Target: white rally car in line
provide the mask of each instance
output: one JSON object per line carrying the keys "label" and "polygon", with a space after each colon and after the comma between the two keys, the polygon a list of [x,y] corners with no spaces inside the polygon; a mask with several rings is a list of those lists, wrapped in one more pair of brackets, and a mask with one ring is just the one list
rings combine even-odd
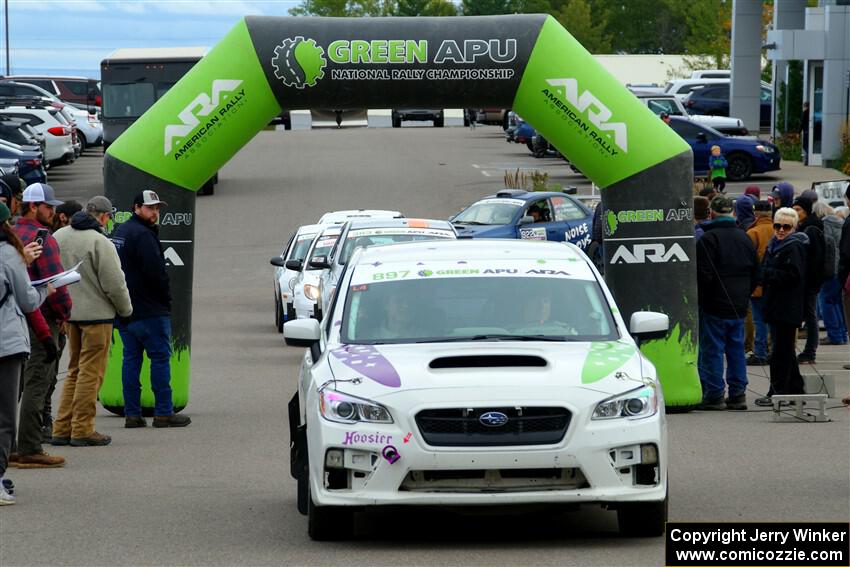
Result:
{"label": "white rally car in line", "polygon": [[311,268],[321,268],[318,293],[319,298],[316,318],[321,321],[323,313],[326,312],[340,276],[348,259],[355,249],[378,245],[429,240],[457,239],[456,228],[449,221],[428,219],[388,218],[371,218],[365,219],[351,220],[345,224],[335,246],[326,257],[315,257],[311,262]]}
{"label": "white rally car in line", "polygon": [[308,347],[300,371],[298,391],[289,404],[291,436],[291,472],[298,482],[298,510],[308,516],[308,534],[316,540],[350,536],[357,507],[395,505],[463,506],[545,504],[593,504],[616,510],[622,534],[661,535],[667,515],[667,441],[663,398],[654,367],[638,350],[635,340],[665,336],[669,325],[666,314],[636,312],[627,327],[601,277],[585,255],[573,244],[506,240],[459,240],[380,246],[357,250],[349,261],[323,324],[314,319],[286,322],[283,335],[289,345]]}
{"label": "white rally car in line", "polygon": [[302,269],[309,250],[316,237],[326,226],[317,224],[301,226],[290,238],[280,255],[271,258],[270,263],[275,266],[274,277],[275,323],[278,332],[282,332],[284,322],[296,318],[294,303],[294,286],[297,278]]}
{"label": "white rally car in line", "polygon": [[327,257],[339,237],[343,226],[338,224],[323,225],[322,230],[314,240],[307,252],[301,269],[292,281],[292,300],[295,319],[318,318],[321,305],[319,301],[319,290],[320,278],[323,268],[312,266],[315,259]]}

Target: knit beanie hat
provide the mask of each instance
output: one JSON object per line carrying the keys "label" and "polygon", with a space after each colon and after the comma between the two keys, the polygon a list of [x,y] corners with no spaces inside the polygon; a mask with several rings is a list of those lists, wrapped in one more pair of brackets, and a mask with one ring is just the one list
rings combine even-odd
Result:
{"label": "knit beanie hat", "polygon": [[760,188],[756,185],[750,185],[748,186],[747,186],[744,192],[745,195],[754,195],[757,200],[760,199]]}
{"label": "knit beanie hat", "polygon": [[807,215],[812,215],[813,204],[812,200],[806,197],[801,196],[796,198],[793,202],[792,206],[798,206],[805,211]]}

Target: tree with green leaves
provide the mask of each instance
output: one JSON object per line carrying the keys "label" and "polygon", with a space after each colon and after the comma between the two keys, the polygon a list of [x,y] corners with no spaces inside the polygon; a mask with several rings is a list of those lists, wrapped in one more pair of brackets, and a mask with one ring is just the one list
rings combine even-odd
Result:
{"label": "tree with green leaves", "polygon": [[596,14],[592,14],[591,7],[587,0],[568,0],[556,15],[559,22],[591,53],[609,53],[611,49],[611,36],[607,31],[607,14],[600,9]]}
{"label": "tree with green leaves", "polygon": [[461,10],[462,14],[468,16],[509,14],[514,12],[514,9],[512,0],[461,0]]}

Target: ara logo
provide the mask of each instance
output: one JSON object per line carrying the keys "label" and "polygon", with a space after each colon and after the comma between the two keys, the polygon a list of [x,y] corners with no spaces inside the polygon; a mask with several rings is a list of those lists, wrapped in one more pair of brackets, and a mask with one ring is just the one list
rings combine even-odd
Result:
{"label": "ara logo", "polygon": [[173,247],[170,247],[165,250],[163,254],[165,259],[167,263],[173,266],[183,266],[185,265],[181,257],[176,252]]}
{"label": "ara logo", "polygon": [[274,56],[271,60],[275,76],[282,81],[285,86],[301,89],[314,86],[324,77],[324,69],[327,63],[324,49],[316,43],[315,39],[306,39],[302,36],[297,36],[293,38],[285,38],[274,50]]}
{"label": "ara logo", "polygon": [[[183,124],[167,125],[164,132],[164,155],[169,154],[173,148],[175,139],[179,139],[188,135],[200,124],[199,117],[207,117],[217,109],[222,99],[227,97],[226,93],[234,92],[242,82],[242,80],[213,80],[211,94],[201,93],[177,115]],[[214,117],[215,121],[208,121],[206,125],[210,127],[218,121],[218,117]]]}
{"label": "ara logo", "polygon": [[681,262],[689,262],[689,258],[677,242],[667,249],[663,243],[655,243],[653,244],[639,244],[634,246],[632,251],[627,245],[620,245],[613,255],[610,264],[624,263],[629,264],[642,264],[647,262],[654,263]]}
{"label": "ara logo", "polygon": [[621,148],[624,152],[628,152],[626,124],[621,122],[608,122],[612,117],[612,111],[593,94],[589,90],[585,90],[579,94],[579,87],[576,78],[564,78],[562,79],[547,79],[547,83],[551,86],[562,91],[561,93],[571,105],[579,111],[586,114],[591,122],[602,131],[613,133],[614,143]]}

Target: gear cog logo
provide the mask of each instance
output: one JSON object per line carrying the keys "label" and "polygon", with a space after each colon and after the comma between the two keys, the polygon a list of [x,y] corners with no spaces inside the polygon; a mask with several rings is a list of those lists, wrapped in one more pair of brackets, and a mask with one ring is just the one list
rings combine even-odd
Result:
{"label": "gear cog logo", "polygon": [[285,86],[301,89],[314,86],[324,77],[324,70],[327,63],[324,49],[317,44],[314,39],[306,39],[302,36],[284,39],[274,50],[275,55],[270,62],[274,68],[274,75],[283,82]]}

